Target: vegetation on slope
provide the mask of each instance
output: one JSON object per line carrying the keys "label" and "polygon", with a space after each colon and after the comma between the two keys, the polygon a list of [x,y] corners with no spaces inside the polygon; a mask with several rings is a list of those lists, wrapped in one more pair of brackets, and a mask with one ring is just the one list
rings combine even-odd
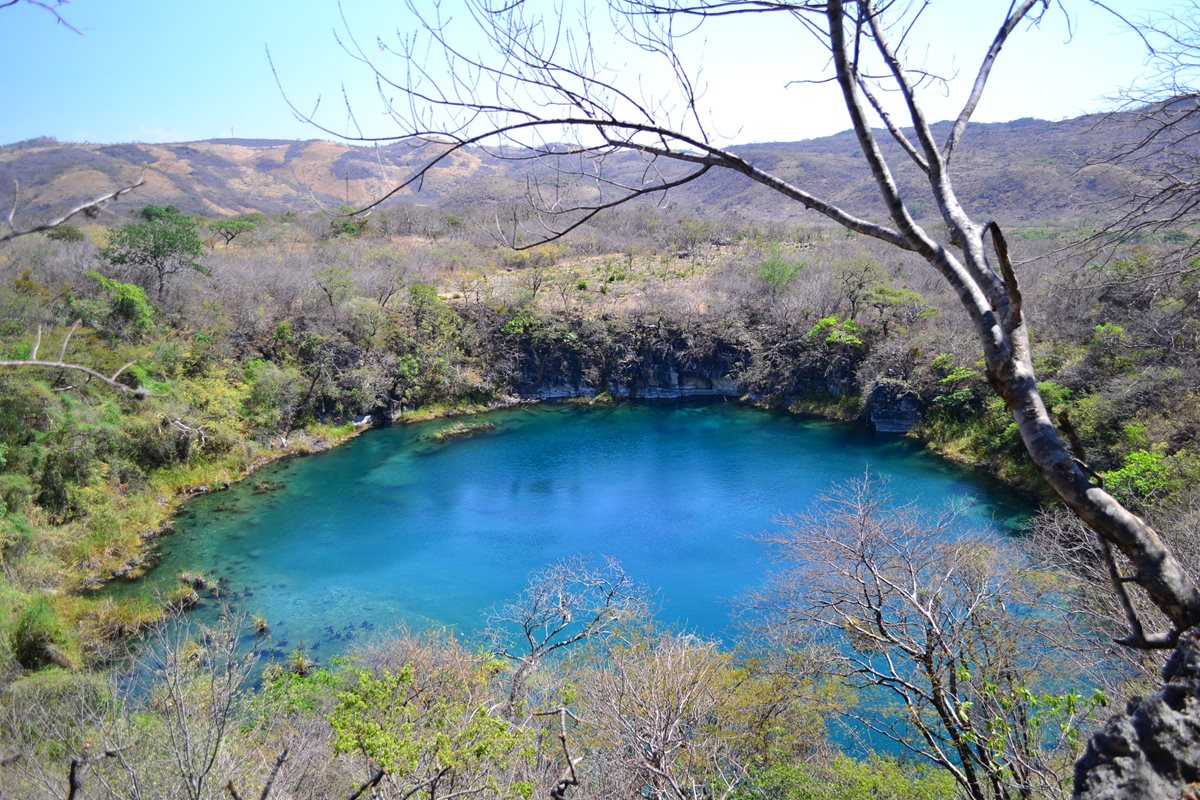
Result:
{"label": "vegetation on slope", "polygon": [[[236,480],[264,460],[325,447],[351,434],[362,418],[401,419],[543,395],[586,394],[724,393],[840,417],[871,416],[879,387],[915,398],[924,413],[914,432],[941,451],[1019,483],[1035,484],[1010,418],[985,384],[974,340],[944,322],[957,305],[921,267],[866,241],[812,227],[742,226],[629,210],[561,245],[518,255],[496,249],[469,215],[400,207],[374,214],[365,226],[291,214],[256,221],[226,242],[217,225],[187,227],[215,237],[181,272],[120,257],[127,229],[67,228],[18,240],[0,254],[0,350],[9,361],[57,351],[72,329],[63,357],[110,376],[132,361],[117,380],[147,392],[141,397],[68,370],[21,367],[0,370],[0,559],[0,629],[12,697],[84,697],[93,714],[121,704],[88,676],[59,673],[105,662],[113,643],[198,600],[198,588],[185,582],[172,597],[118,602],[95,590],[106,580],[136,577],[152,563],[153,542],[185,497]],[[1080,272],[1065,271],[1048,256],[1060,244],[1036,231],[1019,241],[1044,397],[1068,419],[1091,466],[1122,499],[1152,516],[1186,554],[1194,526],[1198,371],[1194,271],[1161,274],[1153,240]],[[684,659],[713,681],[715,770],[738,764],[742,795],[809,796],[818,781],[866,792],[868,770],[908,792],[931,791],[941,777],[794,752],[774,741],[803,735],[769,714],[755,723],[756,751],[724,759],[757,706],[736,687],[770,685],[774,670],[693,641],[658,634],[603,668],[655,670],[658,658]],[[419,684],[401,658],[387,669],[275,675],[258,704],[297,691],[307,712],[287,724],[327,726],[315,741],[346,757],[372,703],[354,693],[407,692]],[[544,738],[554,720],[523,717],[488,730],[469,728],[461,744],[492,736],[477,773],[512,788],[553,783],[564,764]],[[469,721],[520,668],[483,660],[458,675],[468,699],[447,695],[438,713]],[[611,680],[586,662],[572,663],[538,702],[573,707],[580,688]],[[262,779],[283,727],[243,740],[241,786]],[[377,765],[421,762],[428,752],[397,749],[379,728],[378,752],[357,753]],[[409,646],[407,658],[450,658],[463,644]],[[43,763],[58,779],[75,748],[65,744]],[[594,743],[596,753],[617,746],[581,729],[571,739]],[[100,722],[73,720],[64,728],[83,736]],[[176,212],[154,210],[129,223],[133,227]],[[773,711],[797,690],[774,687]],[[386,723],[407,731],[426,722],[390,719]],[[596,697],[597,715],[612,698]]]}

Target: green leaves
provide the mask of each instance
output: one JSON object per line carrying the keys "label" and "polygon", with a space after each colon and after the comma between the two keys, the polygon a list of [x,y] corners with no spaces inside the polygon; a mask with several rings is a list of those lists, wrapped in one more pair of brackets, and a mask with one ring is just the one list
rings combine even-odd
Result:
{"label": "green leaves", "polygon": [[337,693],[337,704],[328,718],[335,734],[336,753],[361,753],[387,771],[400,784],[407,787],[432,786],[444,780],[488,790],[488,796],[499,798],[525,797],[523,784],[510,785],[498,779],[504,774],[506,765],[531,753],[533,731],[512,725],[489,710],[473,692],[486,679],[478,666],[466,675],[443,674],[443,670],[419,671],[410,663],[399,670],[372,671],[352,667],[344,673],[348,686]]}
{"label": "green leaves", "polygon": [[98,283],[101,288],[108,293],[110,299],[109,318],[121,328],[139,334],[153,329],[154,310],[150,305],[142,288],[134,284],[124,283],[108,277],[93,269],[88,272],[87,276]]}
{"label": "green leaves", "polygon": [[830,316],[821,319],[807,332],[808,339],[816,339],[826,344],[839,345],[856,348],[862,347],[864,342],[861,336],[862,328],[851,319],[840,320],[835,316]]}
{"label": "green leaves", "polygon": [[157,299],[161,302],[165,297],[167,276],[185,269],[211,275],[210,269],[197,261],[206,249],[196,220],[183,214],[174,206],[147,206],[141,210],[141,221],[128,224],[112,232],[107,246],[100,251],[100,256],[111,265],[129,267],[146,271],[157,283]]}
{"label": "green leaves", "polygon": [[1180,488],[1179,482],[1173,474],[1162,453],[1149,450],[1136,450],[1125,457],[1123,465],[1118,469],[1102,473],[1108,491],[1123,502],[1142,508],[1151,505]]}

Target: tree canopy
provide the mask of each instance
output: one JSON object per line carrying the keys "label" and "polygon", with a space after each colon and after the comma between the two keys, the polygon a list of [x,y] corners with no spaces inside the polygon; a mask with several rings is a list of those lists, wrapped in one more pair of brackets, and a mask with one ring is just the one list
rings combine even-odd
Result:
{"label": "tree canopy", "polygon": [[127,224],[112,232],[108,245],[100,251],[100,256],[113,266],[133,268],[146,274],[156,285],[158,302],[165,301],[168,277],[184,270],[191,270],[210,275],[209,269],[198,261],[206,250],[199,231],[199,223],[173,206],[150,205],[142,208],[138,221]]}

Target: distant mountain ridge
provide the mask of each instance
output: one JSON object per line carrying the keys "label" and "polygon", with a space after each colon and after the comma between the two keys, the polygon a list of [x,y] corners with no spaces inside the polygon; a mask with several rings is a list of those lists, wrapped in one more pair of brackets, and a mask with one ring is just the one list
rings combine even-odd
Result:
{"label": "distant mountain ridge", "polygon": [[[396,187],[434,154],[439,145],[401,141],[372,148],[319,140],[241,139],[229,138],[167,144],[78,144],[40,138],[0,146],[0,186],[19,181],[18,215],[29,219],[44,216],[144,175],[146,182],[129,201],[136,207],[150,203],[175,205],[186,212],[215,216],[252,212],[274,213],[365,203]],[[1105,209],[1126,196],[1133,177],[1125,168],[1101,160],[1114,145],[1137,138],[1143,118],[1132,111],[1052,122],[1030,119],[970,126],[953,167],[960,198],[977,216],[1023,225],[1075,223],[1106,216]],[[883,211],[852,132],[817,139],[740,146],[729,149],[803,188],[858,213],[877,215]],[[502,160],[479,148],[456,152],[426,176],[418,193],[406,188],[393,200],[450,209],[510,204],[526,195],[525,162]],[[721,214],[748,220],[799,218],[800,207],[734,173],[717,171],[671,192],[667,200],[704,214]],[[911,187],[924,178],[889,139],[887,148],[902,188]],[[646,164],[635,154],[625,154],[605,164],[613,175],[638,182]],[[934,134],[944,138],[949,123],[937,123]],[[917,208],[917,213],[930,216],[937,210]],[[552,172],[544,164],[539,170],[544,178]]]}

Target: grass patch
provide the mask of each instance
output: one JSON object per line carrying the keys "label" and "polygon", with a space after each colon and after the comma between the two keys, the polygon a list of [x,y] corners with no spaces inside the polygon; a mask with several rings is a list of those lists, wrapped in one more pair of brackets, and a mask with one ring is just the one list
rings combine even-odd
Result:
{"label": "grass patch", "polygon": [[863,406],[863,398],[856,396],[849,396],[845,395],[838,397],[819,395],[800,397],[789,406],[788,410],[793,413],[846,422],[856,421],[860,416]]}

